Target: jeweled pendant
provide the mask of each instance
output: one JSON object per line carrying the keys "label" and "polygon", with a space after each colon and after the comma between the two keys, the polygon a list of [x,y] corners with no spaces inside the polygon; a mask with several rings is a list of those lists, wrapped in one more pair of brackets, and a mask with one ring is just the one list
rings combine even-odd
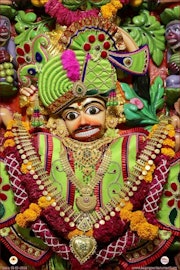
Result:
{"label": "jeweled pendant", "polygon": [[95,253],[97,246],[96,240],[92,237],[84,236],[86,235],[83,235],[79,236],[74,236],[70,241],[70,247],[71,251],[79,262],[82,264],[84,263]]}
{"label": "jeweled pendant", "polygon": [[97,200],[95,195],[83,194],[83,195],[77,198],[76,200],[76,204],[78,208],[84,212],[88,212],[94,210],[95,206],[96,208]]}

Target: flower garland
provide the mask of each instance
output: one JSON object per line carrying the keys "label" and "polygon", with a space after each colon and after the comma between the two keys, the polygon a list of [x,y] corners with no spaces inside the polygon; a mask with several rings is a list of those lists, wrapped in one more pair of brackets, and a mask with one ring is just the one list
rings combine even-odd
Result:
{"label": "flower garland", "polygon": [[[149,191],[149,188],[158,163],[162,157],[168,160],[176,154],[172,148],[174,145],[174,136],[175,132],[173,126],[167,123],[167,120],[162,119],[159,125],[154,126],[146,141],[146,145],[139,155],[133,171],[130,175],[128,180],[125,184],[120,193],[121,200],[113,202],[113,208],[107,205],[110,209],[109,214],[106,213],[105,217],[99,219],[99,226],[95,225],[85,232],[85,236],[93,236],[97,242],[110,242],[113,238],[124,234],[128,225],[131,231],[136,232],[139,237],[143,239],[150,240],[154,239],[158,233],[158,226],[150,223],[151,218],[142,210],[136,210],[141,206]],[[16,216],[16,221],[19,226],[24,227],[34,223],[42,216],[47,222],[55,233],[57,233],[65,238],[70,240],[75,236],[80,236],[84,233],[77,228],[72,218],[66,219],[69,217],[62,211],[60,211],[60,216],[56,208],[56,198],[53,197],[53,192],[49,192],[44,189],[45,186],[52,188],[49,180],[45,181],[40,180],[36,171],[36,167],[33,162],[36,162],[35,152],[33,146],[29,140],[30,136],[26,134],[29,128],[27,124],[22,122],[22,124],[19,119],[10,124],[5,135],[7,139],[4,146],[7,148],[7,153],[11,152],[15,153],[15,143],[23,162],[20,162],[20,170],[22,174],[28,176],[24,178],[25,188],[29,193],[29,206]],[[25,154],[21,146],[23,143],[28,145],[28,150]],[[28,155],[34,157],[31,159],[27,160]],[[8,141],[14,142],[12,144],[6,143]],[[159,159],[158,155],[163,155]],[[39,190],[38,193],[34,191]]]}
{"label": "flower garland", "polygon": [[[78,21],[83,18],[92,17],[96,17],[100,14],[98,9],[92,9],[84,11],[83,10],[79,10],[73,11],[64,6],[63,3],[57,0],[31,0],[31,2],[34,6],[39,7],[45,6],[45,11],[51,16],[55,18],[60,25],[64,25],[68,26],[72,23]],[[122,6],[129,4],[134,7],[135,7],[139,6],[142,2],[142,0],[110,0],[109,3],[105,4],[101,4],[100,12],[103,18],[108,19],[113,19],[116,15],[118,10],[122,8],[124,7]],[[86,4],[89,6],[90,4],[91,3]]]}
{"label": "flower garland", "polygon": [[98,17],[99,13],[99,10],[97,9],[93,9],[84,11],[80,10],[72,11],[65,7],[60,1],[56,0],[49,0],[45,5],[45,9],[46,13],[55,18],[56,20],[60,25],[69,26],[74,22],[78,21],[84,18],[91,17]]}

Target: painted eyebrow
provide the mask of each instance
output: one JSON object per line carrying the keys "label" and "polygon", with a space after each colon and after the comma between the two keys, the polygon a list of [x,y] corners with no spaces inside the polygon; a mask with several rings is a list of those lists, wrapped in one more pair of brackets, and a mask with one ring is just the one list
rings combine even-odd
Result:
{"label": "painted eyebrow", "polygon": [[[105,105],[103,101],[102,102],[102,103],[98,101],[94,100],[95,101],[91,101],[83,105],[84,109],[85,108],[91,104],[96,103],[101,105],[105,107]],[[71,109],[76,110],[78,110],[78,108],[74,108],[73,106],[68,106],[70,107],[67,107],[64,111]]]}

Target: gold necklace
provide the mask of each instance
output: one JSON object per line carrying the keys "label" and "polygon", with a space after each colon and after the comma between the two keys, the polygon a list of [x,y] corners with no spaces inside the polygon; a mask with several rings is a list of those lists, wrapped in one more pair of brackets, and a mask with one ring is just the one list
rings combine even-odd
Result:
{"label": "gold necklace", "polygon": [[[60,154],[61,163],[69,181],[75,186],[78,191],[79,191],[80,195],[76,200],[76,204],[78,208],[84,212],[88,212],[94,210],[96,206],[97,202],[96,196],[94,195],[93,191],[96,185],[102,180],[105,173],[110,163],[111,157],[111,151],[109,146],[107,150],[106,150],[104,154],[101,152],[101,156],[103,154],[103,158],[102,161],[93,178],[91,178],[90,182],[87,184],[82,183],[75,175],[74,172],[69,163],[69,161],[66,152],[67,154],[67,152],[64,146]],[[100,143],[100,148],[102,145],[102,143]],[[91,146],[88,148],[92,147],[90,144],[87,146]],[[105,140],[108,141],[109,143],[109,140]],[[85,150],[86,148],[82,149]]]}
{"label": "gold necklace", "polygon": [[83,142],[76,141],[70,138],[67,137],[62,140],[63,145],[68,149],[70,149],[73,153],[73,158],[74,156],[75,163],[82,172],[83,172],[84,178],[90,176],[91,176],[92,172],[98,161],[101,157],[103,152],[108,144],[112,141],[112,137],[104,137],[95,141],[89,142]]}

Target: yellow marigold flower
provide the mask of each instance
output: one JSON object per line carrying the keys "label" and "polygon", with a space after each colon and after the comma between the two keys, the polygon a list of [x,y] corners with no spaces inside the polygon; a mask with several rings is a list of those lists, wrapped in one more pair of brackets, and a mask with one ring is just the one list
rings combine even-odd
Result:
{"label": "yellow marigold flower", "polygon": [[152,164],[150,170],[151,173],[153,173],[156,167],[155,164]]}
{"label": "yellow marigold flower", "polygon": [[29,130],[30,129],[30,125],[29,122],[22,122],[22,124],[26,130]]}
{"label": "yellow marigold flower", "polygon": [[13,125],[15,122],[14,120],[11,120],[8,122],[7,129],[8,130],[12,129]]}
{"label": "yellow marigold flower", "polygon": [[163,141],[163,145],[167,145],[172,147],[173,149],[175,145],[175,141],[172,140],[168,138],[167,138]]}
{"label": "yellow marigold flower", "polygon": [[127,221],[131,220],[132,214],[132,212],[128,210],[124,209],[121,209],[120,214],[120,218],[124,220],[129,220]]}
{"label": "yellow marigold flower", "polygon": [[12,147],[15,146],[15,142],[11,139],[9,139],[4,142],[4,147],[8,147],[8,146]]}
{"label": "yellow marigold flower", "polygon": [[93,236],[93,229],[91,229],[85,233],[87,237],[88,235],[89,237]]}
{"label": "yellow marigold flower", "polygon": [[23,215],[27,222],[28,221],[35,221],[36,220],[38,216],[36,212],[30,209],[26,209],[23,213]]}
{"label": "yellow marigold flower", "polygon": [[7,131],[4,135],[5,138],[10,137],[14,137],[14,135],[11,131]]}
{"label": "yellow marigold flower", "polygon": [[32,165],[32,162],[28,161],[28,163],[26,164],[23,163],[21,166],[21,172],[25,174],[31,169],[33,169],[31,165]]}
{"label": "yellow marigold flower", "polygon": [[168,124],[167,126],[166,124],[166,129],[169,130],[174,130],[174,126],[172,124]]}
{"label": "yellow marigold flower", "polygon": [[152,173],[153,172],[149,171],[148,170],[147,175],[144,176],[144,180],[147,182],[151,182],[152,180]]}
{"label": "yellow marigold flower", "polygon": [[83,231],[81,231],[77,229],[74,230],[69,232],[67,237],[69,238],[67,239],[70,239],[75,236],[83,235]]}
{"label": "yellow marigold flower", "polygon": [[151,131],[152,132],[153,132],[158,128],[158,124],[156,124],[152,126]]}
{"label": "yellow marigold flower", "polygon": [[111,0],[112,5],[117,9],[119,9],[123,7],[122,3],[118,0]]}
{"label": "yellow marigold flower", "polygon": [[174,157],[175,155],[175,151],[170,148],[162,148],[161,151],[161,153],[170,157]]}
{"label": "yellow marigold flower", "polygon": [[125,206],[122,208],[130,211],[133,209],[133,204],[129,201],[127,202],[123,201],[125,202]]}
{"label": "yellow marigold flower", "polygon": [[103,17],[109,19],[107,18],[111,18],[113,15],[114,14],[117,12],[116,8],[110,3],[107,4],[101,7],[101,12]]}
{"label": "yellow marigold flower", "polygon": [[43,197],[40,197],[38,201],[38,205],[42,208],[46,208],[51,205],[54,201],[54,199],[48,200],[47,199],[45,196],[41,196]]}
{"label": "yellow marigold flower", "polygon": [[142,211],[135,211],[137,212],[133,212],[131,217],[130,224],[130,229],[134,231],[136,231],[139,225],[139,223],[142,223],[146,221],[146,217],[145,219],[144,215]]}
{"label": "yellow marigold flower", "polygon": [[25,228],[27,224],[27,220],[25,219],[23,214],[22,213],[18,213],[20,214],[17,214],[15,220],[16,222],[19,226],[24,228],[24,226]]}
{"label": "yellow marigold flower", "polygon": [[175,135],[175,130],[170,130],[168,133],[169,137],[174,137]]}
{"label": "yellow marigold flower", "polygon": [[30,209],[37,213],[38,217],[40,215],[41,211],[41,210],[40,206],[34,203],[31,203],[29,207]]}
{"label": "yellow marigold flower", "polygon": [[[72,237],[77,236],[84,235],[84,232],[78,229],[76,229],[68,233],[67,239],[68,237],[69,241]],[[85,232],[85,235],[88,236],[93,236],[93,229],[88,230],[90,231]]]}
{"label": "yellow marigold flower", "polygon": [[143,222],[145,223],[140,223],[138,226],[137,231],[138,235],[143,239],[148,240],[153,240],[158,234],[158,228],[159,230],[158,226],[153,225],[147,222]]}

